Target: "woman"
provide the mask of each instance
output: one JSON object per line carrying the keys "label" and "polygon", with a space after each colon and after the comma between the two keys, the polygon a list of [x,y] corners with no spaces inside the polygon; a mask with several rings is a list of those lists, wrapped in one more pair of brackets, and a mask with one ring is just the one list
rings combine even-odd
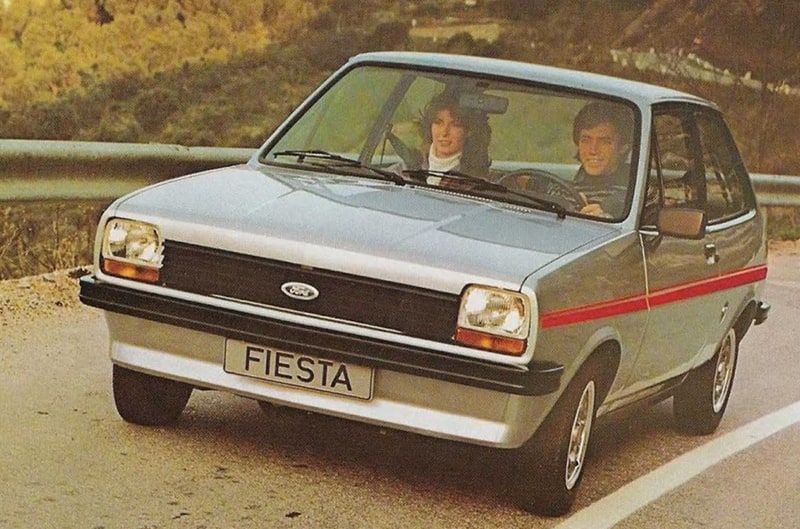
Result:
{"label": "woman", "polygon": [[488,150],[491,131],[486,116],[479,112],[461,107],[455,95],[445,92],[433,98],[426,107],[422,121],[422,136],[429,147],[427,155],[423,156],[422,168],[434,171],[457,171],[476,176],[485,176],[490,165]]}

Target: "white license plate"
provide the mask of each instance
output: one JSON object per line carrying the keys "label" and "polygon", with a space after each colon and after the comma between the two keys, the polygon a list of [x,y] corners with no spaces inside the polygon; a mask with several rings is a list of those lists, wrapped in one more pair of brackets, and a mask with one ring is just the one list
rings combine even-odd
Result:
{"label": "white license plate", "polygon": [[369,368],[271,348],[228,338],[226,342],[224,368],[226,372],[248,376],[278,383],[321,391],[363,399],[370,399],[372,395],[373,370]]}

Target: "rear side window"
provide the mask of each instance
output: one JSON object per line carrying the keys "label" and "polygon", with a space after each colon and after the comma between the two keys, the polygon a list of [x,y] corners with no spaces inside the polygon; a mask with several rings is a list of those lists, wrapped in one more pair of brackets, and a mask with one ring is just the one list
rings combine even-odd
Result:
{"label": "rear side window", "polygon": [[746,199],[747,175],[737,150],[732,141],[725,124],[718,114],[710,112],[696,112],[696,120],[702,154],[702,162],[706,188],[706,208],[709,222],[730,218],[750,209],[750,205]]}

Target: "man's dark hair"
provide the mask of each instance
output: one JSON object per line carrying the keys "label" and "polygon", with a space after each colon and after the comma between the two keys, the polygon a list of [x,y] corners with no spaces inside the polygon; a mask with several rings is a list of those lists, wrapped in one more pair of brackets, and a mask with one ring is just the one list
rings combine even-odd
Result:
{"label": "man's dark hair", "polygon": [[631,146],[633,127],[633,118],[632,111],[628,108],[621,104],[602,101],[590,102],[582,108],[576,116],[573,123],[573,140],[576,146],[579,142],[580,132],[583,130],[593,128],[604,123],[609,123],[614,127],[619,135],[623,145]]}

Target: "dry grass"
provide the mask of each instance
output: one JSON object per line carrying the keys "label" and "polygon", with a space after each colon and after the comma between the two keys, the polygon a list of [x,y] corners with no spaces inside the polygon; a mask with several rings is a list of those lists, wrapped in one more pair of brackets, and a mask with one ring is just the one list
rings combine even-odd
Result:
{"label": "dry grass", "polygon": [[0,204],[0,280],[29,276],[86,265],[90,263],[97,221],[107,204],[94,202],[47,202],[4,203]]}
{"label": "dry grass", "polygon": [[773,207],[768,209],[768,236],[770,240],[781,241],[796,241],[800,239],[800,208],[782,207]]}

